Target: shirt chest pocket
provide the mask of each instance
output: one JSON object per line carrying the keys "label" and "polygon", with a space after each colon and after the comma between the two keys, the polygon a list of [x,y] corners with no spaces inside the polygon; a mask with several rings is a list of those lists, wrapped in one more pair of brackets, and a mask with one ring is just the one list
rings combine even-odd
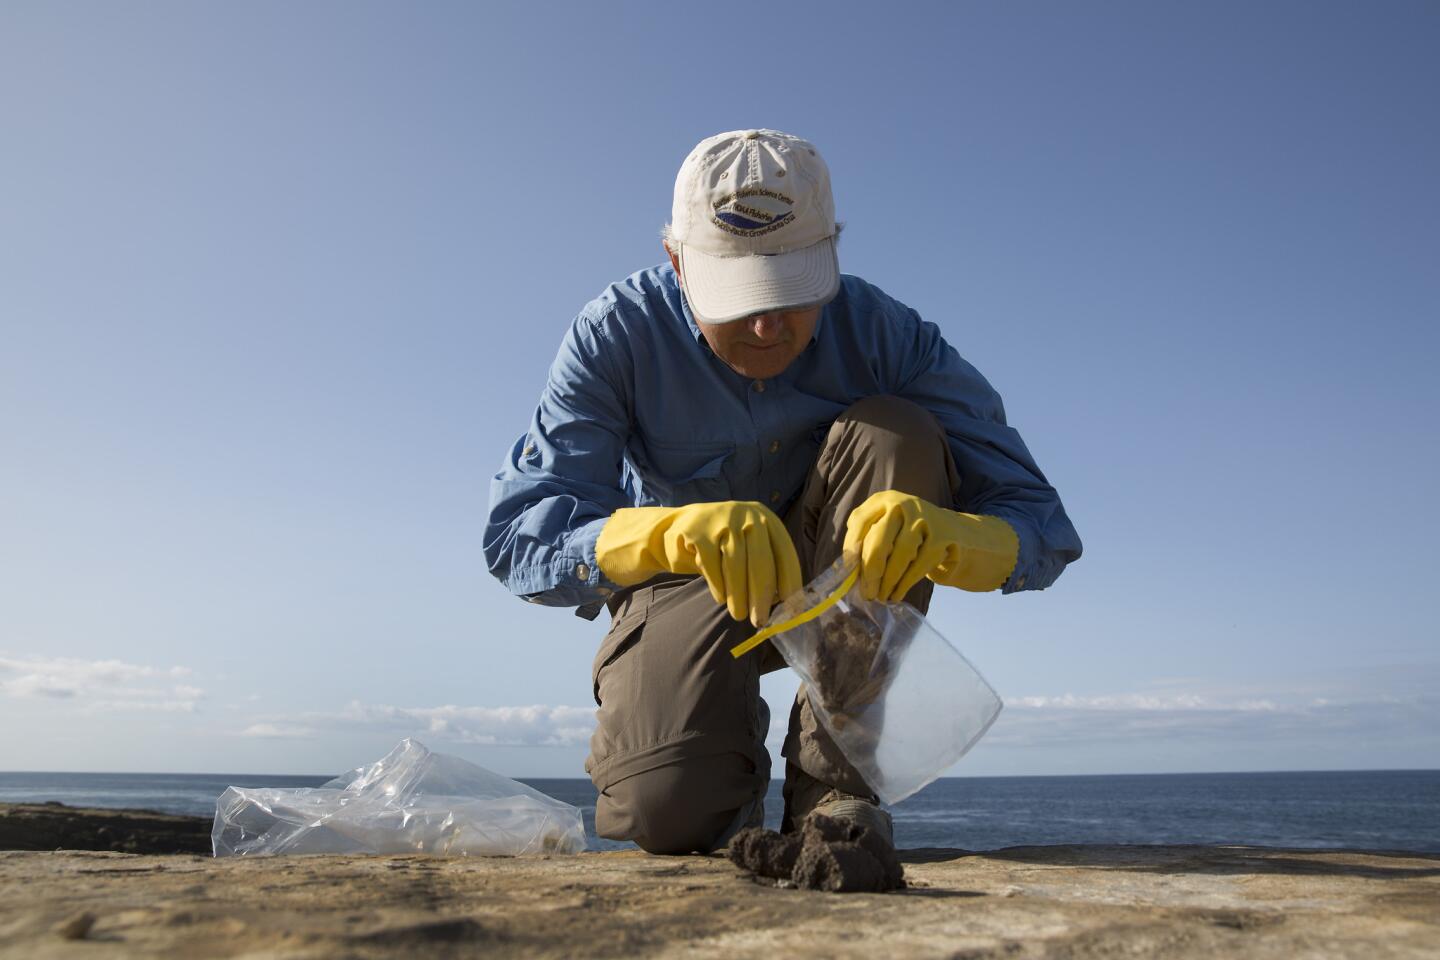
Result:
{"label": "shirt chest pocket", "polygon": [[633,443],[628,451],[642,484],[645,499],[664,505],[681,505],[700,501],[729,499],[730,484],[725,472],[735,456],[736,446],[733,442],[660,440],[654,437]]}

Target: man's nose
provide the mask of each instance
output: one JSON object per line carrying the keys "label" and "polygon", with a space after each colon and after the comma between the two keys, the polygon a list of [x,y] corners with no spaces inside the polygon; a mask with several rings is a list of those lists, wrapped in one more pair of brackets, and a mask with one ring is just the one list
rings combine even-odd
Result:
{"label": "man's nose", "polygon": [[783,330],[783,320],[779,313],[763,313],[755,315],[750,318],[750,325],[752,332],[759,340],[771,340],[777,338]]}

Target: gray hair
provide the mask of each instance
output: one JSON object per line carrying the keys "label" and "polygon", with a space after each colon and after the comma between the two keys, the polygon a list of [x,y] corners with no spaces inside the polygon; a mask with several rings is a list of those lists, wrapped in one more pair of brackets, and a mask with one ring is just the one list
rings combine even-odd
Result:
{"label": "gray hair", "polygon": [[[680,242],[675,236],[671,223],[667,222],[663,226],[660,232],[662,242],[667,250],[678,255]],[[836,222],[834,238],[837,242],[845,226],[843,222]]]}

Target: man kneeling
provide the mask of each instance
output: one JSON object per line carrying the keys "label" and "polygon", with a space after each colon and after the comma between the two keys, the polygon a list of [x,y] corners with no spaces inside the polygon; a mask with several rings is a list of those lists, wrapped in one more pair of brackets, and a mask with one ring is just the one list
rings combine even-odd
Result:
{"label": "man kneeling", "polygon": [[[862,594],[926,608],[935,583],[973,591],[1044,589],[1081,553],[1081,545],[1058,497],[1005,417],[999,394],[942,337],[938,328],[864,280],[839,273],[833,200],[827,167],[813,145],[789,134],[751,129],[702,140],[680,168],[665,243],[670,262],[633,274],[583,308],[563,340],[528,432],[517,440],[493,482],[484,549],[491,571],[513,592],[540,604],[576,606],[590,620],[606,605],[612,622],[592,667],[598,721],[585,767],[599,791],[596,826],[601,837],[632,840],[651,853],[680,854],[721,849],[740,828],[761,822],[771,763],[764,745],[770,714],[759,694],[759,675],[784,665],[772,649],[735,660],[728,651],[764,624],[772,607],[847,550],[860,557]],[[820,726],[802,691],[792,707],[787,738],[783,830],[792,831],[814,810],[892,835],[888,814]]]}

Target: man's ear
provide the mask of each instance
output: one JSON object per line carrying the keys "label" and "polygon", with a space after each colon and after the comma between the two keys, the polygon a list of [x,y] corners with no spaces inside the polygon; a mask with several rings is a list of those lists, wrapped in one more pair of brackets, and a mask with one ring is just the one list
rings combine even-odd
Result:
{"label": "man's ear", "polygon": [[665,249],[667,253],[678,278],[680,275],[680,266],[677,253],[671,250],[669,246],[665,244]]}

